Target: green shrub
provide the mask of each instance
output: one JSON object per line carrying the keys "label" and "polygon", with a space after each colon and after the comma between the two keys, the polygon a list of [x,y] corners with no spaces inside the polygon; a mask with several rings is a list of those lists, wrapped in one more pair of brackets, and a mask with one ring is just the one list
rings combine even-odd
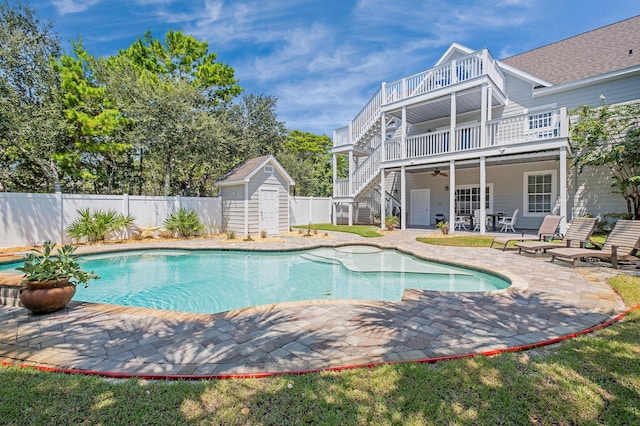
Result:
{"label": "green shrub", "polygon": [[66,232],[71,238],[77,241],[85,239],[89,242],[104,241],[108,235],[124,231],[134,224],[135,217],[131,215],[124,215],[113,210],[103,211],[99,210],[92,212],[87,208],[83,210],[77,210],[79,217],[76,219],[67,227]]}
{"label": "green shrub", "polygon": [[164,223],[167,230],[181,237],[187,237],[196,236],[202,234],[206,229],[204,225],[201,221],[197,213],[193,210],[188,211],[184,208],[182,208],[173,213],[166,219]]}

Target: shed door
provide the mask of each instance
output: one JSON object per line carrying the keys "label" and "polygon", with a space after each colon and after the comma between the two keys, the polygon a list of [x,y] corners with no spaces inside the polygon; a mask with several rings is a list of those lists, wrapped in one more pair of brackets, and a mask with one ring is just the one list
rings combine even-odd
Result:
{"label": "shed door", "polygon": [[279,192],[277,188],[261,188],[260,191],[260,232],[265,231],[270,235],[279,233],[279,228],[278,224],[279,220],[278,197]]}

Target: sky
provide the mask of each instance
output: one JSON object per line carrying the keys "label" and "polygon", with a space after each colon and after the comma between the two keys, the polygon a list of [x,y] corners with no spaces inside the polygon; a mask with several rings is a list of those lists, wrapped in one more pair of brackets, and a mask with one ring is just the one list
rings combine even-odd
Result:
{"label": "sky", "polygon": [[127,48],[148,30],[161,41],[168,30],[181,31],[209,44],[209,52],[217,53],[217,60],[232,67],[246,93],[271,96],[277,99],[277,117],[290,129],[332,136],[333,130],[347,125],[381,85],[431,68],[454,41],[474,50],[488,48],[494,58],[501,59],[635,16],[640,14],[640,2],[635,0],[459,0],[321,0],[189,0],[26,0],[39,17],[51,22],[66,52],[71,51],[71,41],[81,38],[86,49],[95,57],[116,55],[119,50]]}

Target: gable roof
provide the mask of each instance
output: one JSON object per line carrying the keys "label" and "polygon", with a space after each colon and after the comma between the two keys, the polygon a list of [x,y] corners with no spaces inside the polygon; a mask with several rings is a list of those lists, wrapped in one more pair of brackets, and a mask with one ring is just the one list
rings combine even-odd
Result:
{"label": "gable roof", "polygon": [[501,60],[503,63],[519,69],[557,85],[588,78],[635,66],[640,66],[640,15],[622,21],[590,31],[517,55]]}
{"label": "gable roof", "polygon": [[259,157],[253,158],[240,163],[235,166],[222,176],[216,184],[219,186],[225,186],[248,182],[259,171],[263,169],[266,164],[271,163],[278,171],[289,183],[289,185],[295,185],[295,183],[291,177],[275,158],[272,154]]}

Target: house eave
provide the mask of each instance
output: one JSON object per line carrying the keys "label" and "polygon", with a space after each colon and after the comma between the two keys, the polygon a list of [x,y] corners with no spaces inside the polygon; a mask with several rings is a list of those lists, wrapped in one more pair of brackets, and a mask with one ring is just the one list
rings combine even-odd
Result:
{"label": "house eave", "polygon": [[533,98],[550,95],[578,89],[589,86],[606,82],[612,80],[633,76],[635,74],[640,74],[640,66],[634,66],[628,68],[622,69],[592,77],[574,81],[567,83],[549,87],[538,88],[533,90]]}

